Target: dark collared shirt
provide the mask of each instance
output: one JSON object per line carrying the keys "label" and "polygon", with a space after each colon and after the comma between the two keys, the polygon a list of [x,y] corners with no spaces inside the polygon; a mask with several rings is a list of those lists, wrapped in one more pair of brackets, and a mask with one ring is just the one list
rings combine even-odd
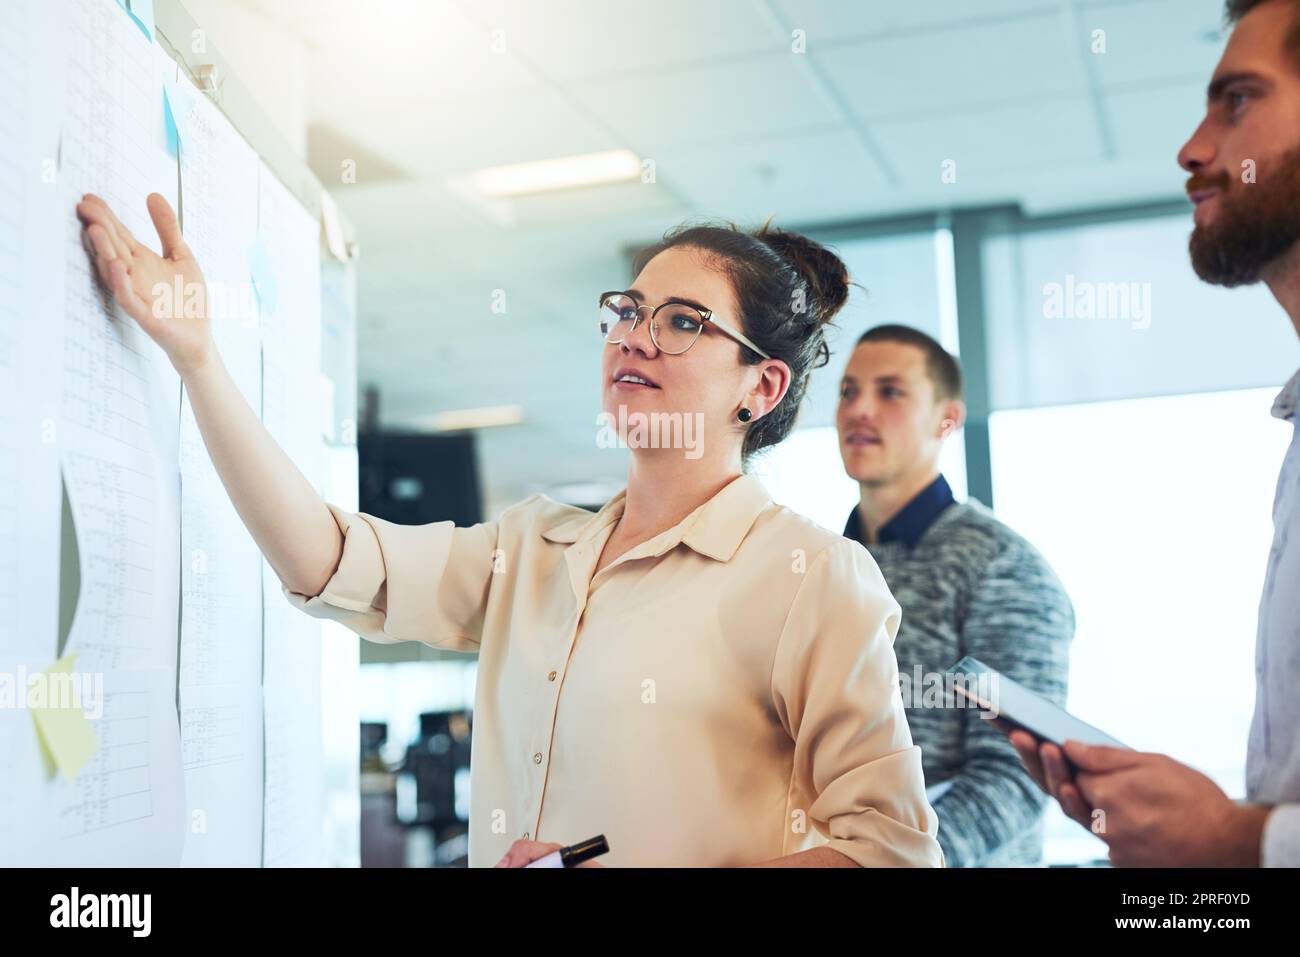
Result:
{"label": "dark collared shirt", "polygon": [[[952,490],[941,474],[906,505],[888,522],[879,529],[878,540],[880,544],[896,541],[902,542],[909,549],[913,548],[942,512],[955,502]],[[857,507],[854,507],[846,523],[843,535],[866,545]]]}

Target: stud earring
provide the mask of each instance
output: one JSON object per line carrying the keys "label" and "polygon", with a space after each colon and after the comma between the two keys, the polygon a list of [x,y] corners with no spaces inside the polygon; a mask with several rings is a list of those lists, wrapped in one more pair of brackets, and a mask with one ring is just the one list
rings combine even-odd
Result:
{"label": "stud earring", "polygon": [[747,422],[752,418],[752,411],[745,407],[742,407],[737,414],[740,421]]}

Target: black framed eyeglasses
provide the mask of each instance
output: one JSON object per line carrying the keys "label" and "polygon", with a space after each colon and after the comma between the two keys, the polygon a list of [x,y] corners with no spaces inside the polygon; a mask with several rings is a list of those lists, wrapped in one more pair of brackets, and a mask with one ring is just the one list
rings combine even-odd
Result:
{"label": "black framed eyeglasses", "polygon": [[625,291],[603,292],[599,299],[599,327],[605,341],[614,344],[621,343],[634,330],[641,319],[642,310],[651,309],[649,330],[652,341],[658,350],[667,354],[679,355],[689,350],[699,337],[706,323],[710,323],[723,333],[765,358],[771,358],[767,353],[738,331],[714,316],[711,310],[676,300],[669,300],[652,308],[647,304],[638,304],[635,298]]}

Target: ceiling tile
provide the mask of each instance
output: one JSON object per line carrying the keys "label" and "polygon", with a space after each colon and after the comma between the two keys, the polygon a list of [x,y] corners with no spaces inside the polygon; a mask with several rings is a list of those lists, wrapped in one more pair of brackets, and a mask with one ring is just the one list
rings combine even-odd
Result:
{"label": "ceiling tile", "polygon": [[841,119],[801,56],[786,51],[727,64],[673,71],[657,76],[638,75],[573,86],[572,92],[585,106],[611,128],[619,131],[642,156],[654,156],[654,151],[677,146],[691,146],[828,125]]}
{"label": "ceiling tile", "polygon": [[758,223],[770,215],[786,225],[813,220],[844,218],[871,207],[871,196],[887,186],[883,172],[855,133],[841,127],[693,149],[680,148],[662,153],[658,159],[658,173],[688,195],[702,214]]}
{"label": "ceiling tile", "polygon": [[628,147],[627,143],[603,129],[561,93],[547,89],[519,91],[490,91],[465,99],[442,101],[412,111],[378,104],[351,120],[352,137],[404,169],[417,170],[422,176],[459,174],[487,167]]}
{"label": "ceiling tile", "polygon": [[957,201],[966,187],[983,190],[989,181],[1012,188],[1018,172],[1050,166],[1054,168],[1093,162],[1102,158],[1091,101],[1082,96],[937,118],[921,118],[876,124],[872,131],[906,186],[926,189],[943,182],[944,161],[955,160],[956,182],[946,186]]}
{"label": "ceiling tile", "polygon": [[773,19],[764,14],[759,0],[659,0],[653,3],[629,2],[595,3],[585,0],[464,0],[466,14],[490,30],[500,30],[506,47],[522,52],[543,75],[565,81],[643,72],[661,74],[685,65],[704,64],[788,48],[789,40]]}
{"label": "ceiling tile", "polygon": [[1078,18],[1079,25],[1090,39],[1096,30],[1104,31],[1105,51],[1090,55],[1099,79],[1104,87],[1176,79],[1198,78],[1203,92],[1225,44],[1219,32],[1224,8],[1222,0],[1145,0],[1140,2],[1083,7]]}
{"label": "ceiling tile", "polygon": [[1007,23],[858,43],[810,51],[855,114],[864,119],[907,117],[919,112],[956,113],[963,109],[1031,98],[1083,93],[1087,82],[1081,63],[1081,52],[1073,49],[1059,16],[1037,16]]}
{"label": "ceiling tile", "polygon": [[979,0],[978,4],[965,0],[930,0],[914,3],[901,3],[855,0],[772,0],[789,27],[807,29],[810,46],[828,40],[915,30],[943,28],[993,19],[1003,19],[1035,13],[1053,13],[1059,9],[1059,0]]}
{"label": "ceiling tile", "polygon": [[491,89],[535,86],[534,76],[510,55],[493,49],[490,35],[471,21],[449,0],[305,0],[244,0],[274,22],[278,22],[302,36],[310,46],[309,103],[314,119],[336,116],[384,102],[412,103],[456,97]]}

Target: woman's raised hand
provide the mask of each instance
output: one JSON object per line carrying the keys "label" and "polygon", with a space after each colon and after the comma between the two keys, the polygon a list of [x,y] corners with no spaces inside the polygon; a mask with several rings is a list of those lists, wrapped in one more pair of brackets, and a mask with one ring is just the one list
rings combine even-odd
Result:
{"label": "woman's raised hand", "polygon": [[161,257],[135,239],[100,196],[85,194],[75,210],[84,227],[100,280],[111,290],[120,305],[164,351],[175,369],[183,376],[203,365],[215,350],[212,340],[206,288],[200,268],[184,240],[174,211],[164,197],[152,192],[145,201],[164,250]]}

